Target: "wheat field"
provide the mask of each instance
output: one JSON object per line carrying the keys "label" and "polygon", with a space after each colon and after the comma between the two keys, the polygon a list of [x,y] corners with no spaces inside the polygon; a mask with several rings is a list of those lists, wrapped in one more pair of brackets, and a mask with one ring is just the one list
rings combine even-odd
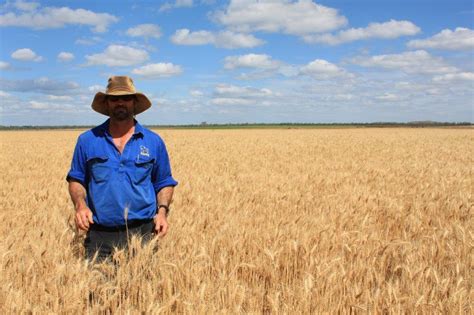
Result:
{"label": "wheat field", "polygon": [[79,130],[29,131],[0,131],[1,148],[0,227],[0,313],[133,314],[181,313],[190,314],[291,314],[349,313],[362,314],[434,313],[467,314],[474,311],[473,268],[473,136],[472,129],[388,129],[268,129],[246,130],[156,130],[167,143],[175,178],[179,181],[169,217],[170,231],[166,237],[140,248],[137,240],[132,240],[131,253],[120,251],[114,256],[115,264],[88,264],[83,258],[83,235],[75,230],[73,222],[74,210],[69,198],[65,178]]}

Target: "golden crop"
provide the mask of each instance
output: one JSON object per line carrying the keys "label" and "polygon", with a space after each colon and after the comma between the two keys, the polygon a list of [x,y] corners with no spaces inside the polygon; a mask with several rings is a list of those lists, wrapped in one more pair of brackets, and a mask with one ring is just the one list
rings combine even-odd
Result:
{"label": "golden crop", "polygon": [[226,314],[241,313],[307,314],[314,313],[468,313],[473,311],[473,187],[473,129],[280,129],[258,130],[158,130],[167,144],[175,178],[179,181],[169,219],[170,231],[166,238],[156,241],[142,249],[134,242],[135,255],[128,258],[125,252],[117,252],[115,265],[88,265],[82,257],[82,239],[73,226],[73,207],[68,194],[65,178],[79,131],[1,131],[0,241],[0,313],[148,313]]}

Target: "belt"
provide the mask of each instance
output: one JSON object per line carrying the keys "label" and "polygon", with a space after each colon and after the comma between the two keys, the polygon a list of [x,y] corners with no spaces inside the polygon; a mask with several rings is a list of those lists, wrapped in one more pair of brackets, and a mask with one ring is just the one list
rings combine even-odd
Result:
{"label": "belt", "polygon": [[106,226],[95,223],[90,225],[90,229],[92,230],[101,231],[108,231],[112,232],[121,231],[125,231],[128,227],[128,229],[132,229],[152,222],[154,220],[152,219],[135,219],[137,220],[133,220],[127,221],[127,225],[111,226]]}

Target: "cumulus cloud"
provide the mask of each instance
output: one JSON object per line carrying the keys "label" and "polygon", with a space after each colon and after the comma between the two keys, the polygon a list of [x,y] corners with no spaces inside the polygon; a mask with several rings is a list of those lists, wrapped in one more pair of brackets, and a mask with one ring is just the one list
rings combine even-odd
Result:
{"label": "cumulus cloud", "polygon": [[78,84],[74,82],[60,81],[52,80],[46,77],[42,77],[37,79],[21,80],[14,80],[0,79],[0,86],[2,86],[2,89],[6,91],[27,92],[35,92],[42,93],[50,95],[64,95],[69,93],[79,88]]}
{"label": "cumulus cloud", "polygon": [[48,100],[53,101],[72,101],[73,99],[73,97],[66,95],[47,95]]}
{"label": "cumulus cloud", "polygon": [[14,3],[14,7],[22,11],[33,11],[37,9],[40,5],[39,3],[35,2],[30,2],[19,0]]}
{"label": "cumulus cloud", "polygon": [[305,65],[300,68],[300,74],[307,75],[317,79],[327,79],[339,77],[349,77],[353,76],[343,69],[334,64],[322,59],[316,59]]}
{"label": "cumulus cloud", "polygon": [[248,73],[241,73],[237,79],[248,80],[260,79],[272,76],[278,74],[288,77],[295,77],[299,75],[304,75],[312,77],[316,79],[347,78],[352,78],[353,75],[340,67],[325,60],[317,59],[305,65],[289,65],[277,60],[266,54],[245,54],[247,55],[229,56],[224,59],[224,68],[228,70],[242,69],[242,68],[254,70]]}
{"label": "cumulus cloud", "polygon": [[267,78],[279,74],[288,77],[293,77],[299,74],[298,66],[288,65],[281,61],[273,59],[272,57],[266,54],[245,54],[247,55],[229,56],[224,59],[224,68],[228,70],[243,69],[249,69],[251,72],[241,73],[236,78],[240,80],[255,80]]}
{"label": "cumulus cloud", "polygon": [[246,68],[265,69],[275,69],[280,66],[281,62],[273,60],[271,56],[264,54],[245,54],[247,55],[233,56],[229,56],[225,58],[225,62],[224,67],[226,69]]}
{"label": "cumulus cloud", "polygon": [[457,73],[450,73],[442,75],[434,76],[433,79],[434,82],[443,82],[464,81],[474,81],[474,73],[472,72],[459,72]]}
{"label": "cumulus cloud", "polygon": [[407,46],[411,48],[420,49],[429,49],[452,50],[468,50],[474,48],[474,31],[470,29],[466,28],[459,27],[452,31],[449,29],[444,29],[439,33],[429,38],[420,40],[413,40],[408,42]]}
{"label": "cumulus cloud", "polygon": [[295,2],[284,0],[263,1],[251,0],[242,1],[240,0],[232,0],[226,9],[222,11],[217,11],[213,14],[213,18],[218,22],[232,30],[238,32],[253,32],[257,31],[270,32],[280,32],[299,36],[330,31],[342,27],[347,24],[347,19],[339,14],[337,10],[305,0],[299,0]]}
{"label": "cumulus cloud", "polygon": [[200,97],[204,95],[204,93],[200,90],[192,89],[194,90],[190,90],[189,92],[191,96],[196,97]]}
{"label": "cumulus cloud", "polygon": [[303,37],[304,41],[310,43],[322,43],[332,45],[336,45],[348,42],[375,38],[382,39],[391,39],[403,36],[409,36],[414,35],[420,32],[420,28],[411,22],[407,21],[402,21],[390,20],[389,22],[379,23],[370,23],[366,28],[353,28],[341,31],[334,35],[330,34],[316,35],[307,35]]}
{"label": "cumulus cloud", "polygon": [[213,96],[211,103],[215,105],[266,105],[270,104],[272,98],[278,95],[278,94],[269,89],[265,88],[260,89],[251,87],[243,87],[227,84],[218,84],[215,88]]}
{"label": "cumulus cloud", "polygon": [[95,36],[94,37],[82,38],[77,39],[75,42],[75,44],[82,45],[88,45],[86,46],[94,45],[102,41],[103,40],[99,37]]}
{"label": "cumulus cloud", "polygon": [[29,104],[30,104],[29,108],[32,109],[39,109],[41,110],[50,109],[52,108],[51,104],[43,102],[34,101],[30,101]]}
{"label": "cumulus cloud", "polygon": [[[21,13],[10,12],[0,15],[0,26],[10,26],[23,27],[35,29],[42,29],[61,28],[67,25],[83,25],[90,26],[94,32],[105,32],[110,24],[118,22],[118,18],[107,13],[96,13],[92,11],[83,9],[72,9],[68,7],[48,7],[40,8],[30,3],[22,2],[24,3],[20,7],[24,7]],[[27,7],[29,10],[23,10]]]}
{"label": "cumulus cloud", "polygon": [[145,65],[139,68],[132,70],[132,73],[143,77],[147,79],[160,78],[164,78],[178,75],[182,73],[182,69],[179,65],[175,65],[171,63],[157,63]]}
{"label": "cumulus cloud", "polygon": [[2,61],[0,61],[0,70],[7,70],[11,68],[9,67],[11,67],[9,63]]}
{"label": "cumulus cloud", "polygon": [[73,60],[74,59],[74,55],[72,53],[68,52],[60,52],[57,57],[58,61],[63,62],[68,62]]}
{"label": "cumulus cloud", "polygon": [[193,0],[177,0],[174,2],[168,2],[162,5],[159,10],[161,12],[170,10],[176,8],[188,7],[192,7],[193,5]]}
{"label": "cumulus cloud", "polygon": [[159,26],[154,24],[140,24],[127,30],[126,34],[132,37],[134,37],[156,38],[156,39],[160,38],[162,34]]}
{"label": "cumulus cloud", "polygon": [[215,34],[214,43],[216,47],[229,49],[246,48],[252,48],[264,44],[264,41],[261,40],[250,34],[235,33],[230,31],[222,31]]}
{"label": "cumulus cloud", "polygon": [[43,59],[42,57],[37,55],[34,51],[28,48],[23,48],[17,50],[11,54],[11,57],[14,59],[22,61],[33,61],[38,62],[42,60]]}
{"label": "cumulus cloud", "polygon": [[401,100],[400,96],[397,95],[392,93],[385,93],[382,95],[375,96],[375,99],[381,101],[383,101],[392,102]]}
{"label": "cumulus cloud", "polygon": [[214,36],[212,32],[206,31],[198,31],[192,32],[188,29],[179,29],[172,35],[171,40],[172,42],[179,45],[200,45],[211,44],[214,40]]}
{"label": "cumulus cloud", "polygon": [[232,49],[241,48],[252,48],[263,44],[263,41],[250,34],[235,33],[230,31],[223,31],[214,33],[206,30],[192,32],[188,29],[179,29],[172,35],[171,40],[174,43],[178,45],[201,45],[212,44],[220,48]]}
{"label": "cumulus cloud", "polygon": [[88,87],[88,91],[95,93],[103,91],[105,91],[105,87],[104,87],[100,85],[93,85]]}
{"label": "cumulus cloud", "polygon": [[0,97],[9,97],[12,95],[8,93],[1,90],[0,91]]}
{"label": "cumulus cloud", "polygon": [[458,69],[445,63],[445,62],[442,58],[433,56],[423,50],[419,50],[415,51],[411,51],[398,54],[379,55],[368,57],[357,57],[352,59],[352,63],[367,67],[378,67],[393,70],[400,70],[406,73],[415,74],[440,74],[457,72]]}
{"label": "cumulus cloud", "polygon": [[148,60],[149,56],[145,50],[137,49],[132,47],[120,45],[109,45],[104,52],[96,54],[90,55],[86,55],[85,57],[87,61],[86,66],[100,65],[104,65],[112,67],[119,66],[129,66],[138,64],[142,63],[147,60]]}

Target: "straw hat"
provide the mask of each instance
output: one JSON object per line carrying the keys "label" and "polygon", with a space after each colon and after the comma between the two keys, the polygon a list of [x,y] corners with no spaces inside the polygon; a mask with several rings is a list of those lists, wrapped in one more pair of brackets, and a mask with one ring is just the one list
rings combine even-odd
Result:
{"label": "straw hat", "polygon": [[106,95],[113,95],[117,96],[122,95],[135,95],[137,100],[136,100],[134,109],[134,114],[136,115],[146,110],[151,107],[151,103],[149,99],[143,94],[136,91],[133,81],[130,77],[126,76],[113,76],[109,78],[107,88],[105,93],[101,92],[96,93],[91,106],[94,110],[102,114],[109,116],[106,100]]}

